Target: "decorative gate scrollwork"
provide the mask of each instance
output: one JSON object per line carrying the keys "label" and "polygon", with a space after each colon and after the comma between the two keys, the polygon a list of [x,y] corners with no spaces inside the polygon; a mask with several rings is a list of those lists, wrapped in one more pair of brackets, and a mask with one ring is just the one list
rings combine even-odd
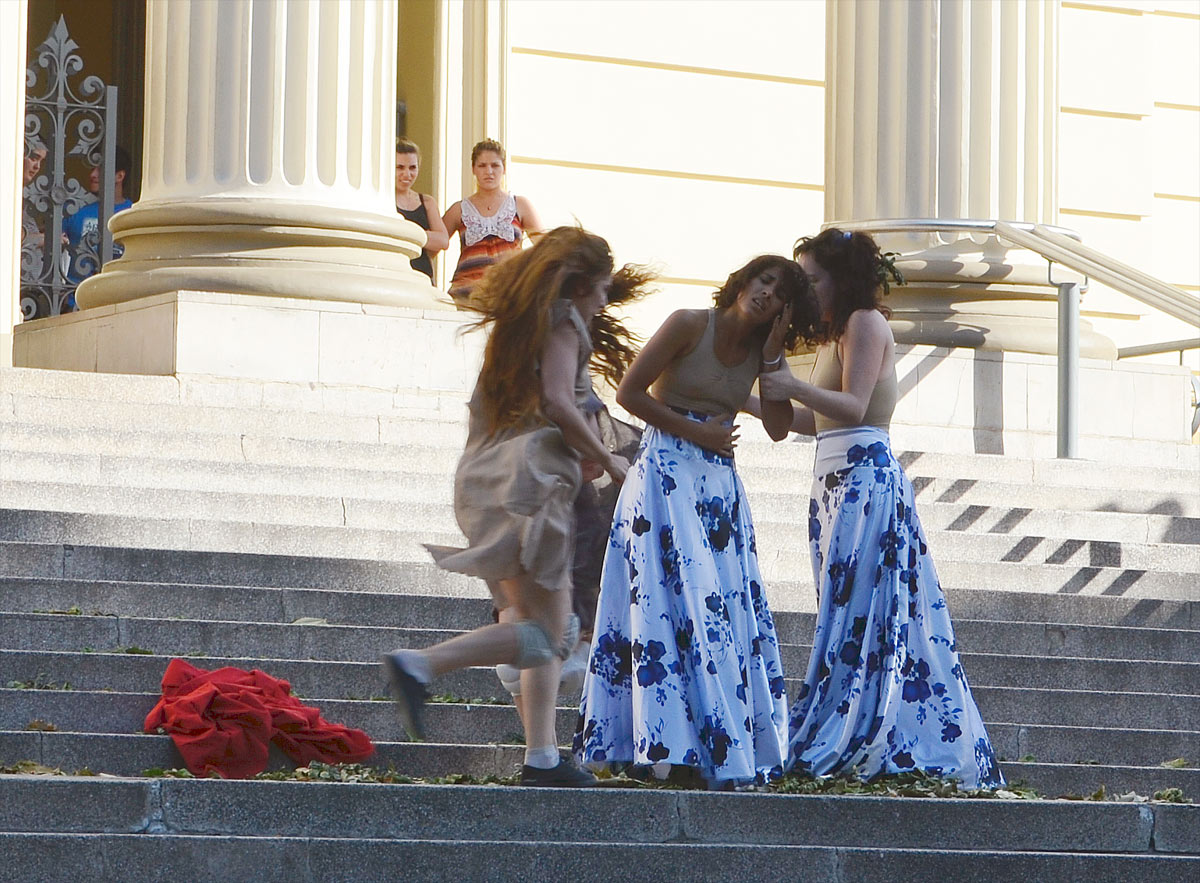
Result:
{"label": "decorative gate scrollwork", "polygon": [[[113,215],[117,90],[95,76],[84,76],[76,89],[71,83],[85,66],[61,15],[44,42],[37,47],[33,64],[27,69],[24,129],[26,157],[45,151],[45,160],[41,172],[24,186],[20,283],[22,313],[25,320],[61,314],[71,301],[77,281],[98,271],[113,255],[112,237],[106,222]],[[96,200],[76,179],[65,177],[65,159],[75,155],[101,170],[97,231],[83,235],[78,246],[68,250],[63,240],[63,220]],[[44,86],[39,94],[40,70],[44,71]]]}

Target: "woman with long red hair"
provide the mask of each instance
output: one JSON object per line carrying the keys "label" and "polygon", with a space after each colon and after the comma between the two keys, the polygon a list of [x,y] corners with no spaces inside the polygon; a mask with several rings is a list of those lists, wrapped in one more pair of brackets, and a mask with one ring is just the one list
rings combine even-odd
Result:
{"label": "woman with long red hair", "polygon": [[474,303],[482,315],[476,326],[491,330],[479,376],[470,404],[468,439],[455,476],[454,513],[469,543],[465,549],[429,548],[442,568],[483,578],[492,593],[501,620],[423,650],[398,650],[383,657],[404,727],[416,738],[425,738],[421,718],[428,683],[436,676],[467,666],[507,664],[520,670],[526,750],[521,782],[528,785],[588,786],[596,780],[555,748],[555,708],[561,665],[578,641],[579,619],[571,614],[573,505],[582,481],[581,457],[595,462],[617,482],[623,482],[629,463],[608,450],[582,409],[592,395],[589,367],[615,384],[634,357],[629,335],[619,321],[605,312],[606,306],[637,296],[650,276],[629,265],[613,273],[613,259],[606,240],[575,227],[560,227],[492,269],[475,291]]}

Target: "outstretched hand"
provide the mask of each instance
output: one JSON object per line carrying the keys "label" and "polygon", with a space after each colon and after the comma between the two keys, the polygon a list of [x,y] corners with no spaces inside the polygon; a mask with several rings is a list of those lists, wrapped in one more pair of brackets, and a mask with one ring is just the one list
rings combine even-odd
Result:
{"label": "outstretched hand", "polygon": [[760,396],[764,401],[785,401],[793,397],[796,381],[787,362],[783,361],[779,368],[761,373],[758,378]]}
{"label": "outstretched hand", "polygon": [[737,432],[738,426],[732,423],[725,425],[727,421],[731,421],[733,414],[723,413],[709,418],[705,422],[696,425],[693,441],[700,446],[705,449],[726,457],[733,457],[735,445],[738,438]]}
{"label": "outstretched hand", "polygon": [[783,347],[792,319],[792,306],[789,302],[783,308],[779,315],[775,319],[762,350],[762,358],[766,371],[775,370],[782,363]]}

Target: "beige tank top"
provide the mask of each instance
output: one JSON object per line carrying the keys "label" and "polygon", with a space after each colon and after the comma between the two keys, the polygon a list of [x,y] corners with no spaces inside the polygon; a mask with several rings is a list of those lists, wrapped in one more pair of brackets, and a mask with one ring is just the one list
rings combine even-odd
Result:
{"label": "beige tank top", "polygon": [[[849,424],[838,421],[814,411],[815,427],[818,433],[833,429],[848,428],[856,425],[873,426],[887,430],[898,399],[898,378],[894,365],[891,373],[876,383],[862,420],[857,424]],[[835,342],[819,347],[809,382],[815,386],[832,391],[841,391],[843,367]]]}
{"label": "beige tank top", "polygon": [[744,405],[757,377],[760,365],[760,354],[755,346],[741,365],[730,367],[720,362],[714,350],[715,310],[709,308],[707,325],[699,341],[693,349],[681,358],[667,366],[651,389],[656,398],[672,407],[714,415],[725,413],[735,414]]}

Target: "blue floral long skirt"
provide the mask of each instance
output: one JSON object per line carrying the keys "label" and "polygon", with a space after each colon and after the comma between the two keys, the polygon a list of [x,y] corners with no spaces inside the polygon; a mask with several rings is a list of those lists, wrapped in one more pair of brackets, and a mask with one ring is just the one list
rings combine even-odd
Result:
{"label": "blue floral long skirt", "polygon": [[759,782],[781,775],[787,744],[787,702],[775,628],[762,587],[749,508],[732,459],[713,454],[679,437],[648,427],[619,497],[604,562],[597,618],[573,746],[583,764],[631,763],[641,765],[668,764],[694,767],[713,785]]}
{"label": "blue floral long skirt", "polygon": [[812,651],[805,680],[790,715],[789,767],[816,775],[852,774],[862,778],[918,770],[936,776],[959,779],[966,788],[997,787],[1004,781],[961,665],[948,610],[915,508],[912,486],[892,452],[887,432],[876,428],[860,427],[819,434],[809,515],[810,548],[819,605]]}

